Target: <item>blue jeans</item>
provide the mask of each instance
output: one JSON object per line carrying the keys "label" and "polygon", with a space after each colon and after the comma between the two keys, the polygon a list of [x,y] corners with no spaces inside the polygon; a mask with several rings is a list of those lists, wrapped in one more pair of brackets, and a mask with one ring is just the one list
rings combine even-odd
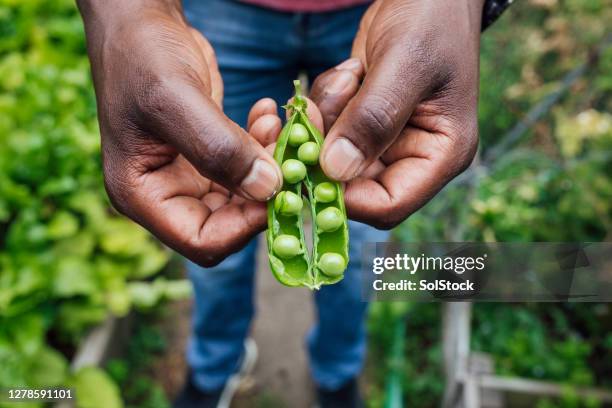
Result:
{"label": "blue jeans", "polygon": [[[224,112],[244,128],[249,110],[256,101],[263,97],[272,97],[281,107],[293,93],[292,82],[300,72],[306,72],[311,81],[319,74],[349,57],[352,42],[365,6],[356,7],[328,13],[281,13],[229,0],[184,0],[185,14],[191,24],[205,35],[215,49],[225,87]],[[188,264],[189,275],[195,288],[195,311],[193,321],[193,336],[188,347],[187,358],[193,373],[193,380],[202,390],[213,390],[222,387],[230,375],[236,371],[254,312],[253,296],[256,240],[214,268],[202,268],[194,264]],[[361,371],[365,355],[365,315],[368,304],[361,299],[361,247],[364,242],[387,241],[388,233],[354,222],[350,222],[350,262],[344,278],[340,283],[324,287],[314,294],[317,308],[317,323],[308,336],[307,342],[313,378],[319,386],[329,389],[338,388]]]}

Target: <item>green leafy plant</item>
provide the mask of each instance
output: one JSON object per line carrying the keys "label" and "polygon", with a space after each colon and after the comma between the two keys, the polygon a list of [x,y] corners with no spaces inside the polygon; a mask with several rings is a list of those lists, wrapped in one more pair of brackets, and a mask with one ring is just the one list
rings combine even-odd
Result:
{"label": "green leafy plant", "polygon": [[95,390],[96,395],[79,401],[80,407],[120,406],[114,386],[102,371],[90,367],[73,374],[68,371],[68,360],[88,329],[104,320],[108,314],[123,316],[135,305],[148,307],[163,298],[172,298],[189,293],[186,283],[158,279],[150,283],[140,282],[159,272],[167,263],[170,253],[163,249],[141,228],[111,211],[103,187],[95,99],[89,73],[82,25],[73,0],[34,0],[26,2],[0,0],[0,387],[70,385],[85,390],[81,396]]}
{"label": "green leafy plant", "polygon": [[153,379],[154,363],[155,358],[161,356],[167,349],[166,341],[159,327],[158,320],[163,313],[154,312],[147,315],[140,316],[133,331],[124,358],[120,359],[114,359],[108,362],[106,370],[119,386],[126,408],[169,408],[170,404],[161,386]]}

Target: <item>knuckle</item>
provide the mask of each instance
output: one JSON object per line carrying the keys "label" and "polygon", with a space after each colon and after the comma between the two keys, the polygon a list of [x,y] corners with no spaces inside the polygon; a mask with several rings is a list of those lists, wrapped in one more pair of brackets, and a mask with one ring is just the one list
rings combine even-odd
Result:
{"label": "knuckle", "polygon": [[217,162],[225,167],[233,163],[240,158],[241,146],[234,142],[233,138],[224,138],[222,139],[217,139],[215,144],[214,142],[210,147],[211,151],[211,155],[216,158]]}
{"label": "knuckle", "polygon": [[396,117],[399,113],[399,109],[393,101],[392,103],[393,98],[388,98],[381,95],[371,95],[368,101],[360,106],[357,111],[357,117],[360,119],[357,128],[370,142],[377,145],[380,143],[387,143],[392,136],[395,125],[395,121]]}
{"label": "knuckle", "polygon": [[364,106],[362,111],[363,117],[366,127],[376,133],[381,135],[391,127],[392,127],[392,118],[390,113],[388,112],[387,107],[382,104],[376,104],[378,105],[368,106],[369,105]]}
{"label": "knuckle", "polygon": [[231,137],[209,137],[210,133],[204,128],[201,133],[208,136],[210,141],[205,147],[208,152],[200,157],[210,157],[210,171],[217,176],[226,179],[232,180],[233,183],[237,183],[243,174],[237,174],[241,172],[231,170],[237,166],[243,166],[247,169],[246,163],[247,161],[245,157],[242,157],[242,146]]}
{"label": "knuckle", "polygon": [[320,103],[323,98],[324,100],[324,92],[323,92],[325,85],[326,79],[329,75],[328,71],[318,76],[314,81],[311,88],[309,98],[316,104]]}

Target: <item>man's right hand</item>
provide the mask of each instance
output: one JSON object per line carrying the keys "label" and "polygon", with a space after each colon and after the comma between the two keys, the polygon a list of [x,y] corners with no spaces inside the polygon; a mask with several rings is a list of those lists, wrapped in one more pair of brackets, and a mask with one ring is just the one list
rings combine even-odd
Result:
{"label": "man's right hand", "polygon": [[226,117],[221,110],[222,83],[212,48],[203,36],[185,22],[179,0],[79,0],[79,7],[84,20],[98,106],[106,189],[113,204],[118,210],[151,231],[163,242],[192,260],[204,266],[214,265],[243,246],[258,232],[265,228],[265,201],[279,189],[282,183],[282,174],[272,157],[258,141]]}

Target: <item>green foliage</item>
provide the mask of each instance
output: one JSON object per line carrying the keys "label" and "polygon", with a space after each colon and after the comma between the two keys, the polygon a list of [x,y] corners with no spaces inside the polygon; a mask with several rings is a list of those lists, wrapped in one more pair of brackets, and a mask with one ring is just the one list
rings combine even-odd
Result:
{"label": "green foliage", "polygon": [[370,341],[369,360],[377,362],[368,371],[370,377],[367,383],[368,407],[382,407],[385,399],[384,382],[388,380],[390,366],[398,362],[389,353],[393,341],[394,331],[398,320],[405,320],[406,327],[404,348],[405,356],[402,369],[404,404],[408,407],[439,407],[444,385],[444,378],[442,370],[442,353],[440,339],[441,304],[427,303],[408,304],[404,303],[374,303],[371,308],[368,330],[370,334]]}
{"label": "green foliage", "polygon": [[[486,351],[494,355],[497,372],[504,375],[518,375],[524,377],[557,381],[579,386],[593,386],[595,381],[588,356],[594,351],[589,339],[582,338],[581,334],[571,327],[571,322],[561,308],[542,307],[535,305],[525,305],[491,304],[484,307],[477,306],[474,310],[474,334],[472,343],[473,349]],[[589,335],[598,335],[592,331]]]}
{"label": "green foliage", "polygon": [[71,382],[85,390],[81,396],[96,390],[96,395],[79,403],[83,406],[120,406],[112,386],[96,369],[84,370],[71,377],[67,369],[67,360],[84,333],[111,313],[120,316],[125,315],[133,305],[142,303],[134,287],[155,292],[155,299],[148,306],[164,298],[172,299],[189,293],[184,283],[159,279],[152,283],[131,282],[152,276],[163,268],[170,256],[144,230],[110,210],[103,187],[99,138],[94,94],[90,78],[82,24],[73,0],[0,0],[0,386],[52,386]]}
{"label": "green foliage", "polygon": [[[609,0],[527,0],[513,5],[500,19],[483,34],[481,44],[480,129],[484,149],[492,145],[512,126],[519,121],[530,107],[547,93],[558,88],[560,80],[566,73],[588,60],[588,54],[602,42],[609,29],[606,24],[612,19],[612,9],[609,5]],[[562,105],[574,109],[591,105],[596,110],[604,112],[612,110],[612,101],[604,93],[610,90],[612,78],[609,74],[612,55],[612,49],[608,48],[597,67],[573,88],[570,97],[565,99]],[[550,136],[551,130],[549,123],[542,123],[531,132],[532,136]]]}
{"label": "green foliage", "polygon": [[154,368],[152,364],[155,358],[163,354],[166,350],[166,342],[155,321],[155,314],[151,316],[140,316],[127,350],[125,359],[116,359],[109,362],[106,368],[111,377],[120,385],[121,393],[127,408],[169,408],[170,404],[161,386],[151,378]]}
{"label": "green foliage", "polygon": [[77,401],[77,408],[124,408],[120,396],[119,388],[117,386],[103,370],[93,367],[85,367],[77,371],[69,383],[69,386],[74,390]]}

